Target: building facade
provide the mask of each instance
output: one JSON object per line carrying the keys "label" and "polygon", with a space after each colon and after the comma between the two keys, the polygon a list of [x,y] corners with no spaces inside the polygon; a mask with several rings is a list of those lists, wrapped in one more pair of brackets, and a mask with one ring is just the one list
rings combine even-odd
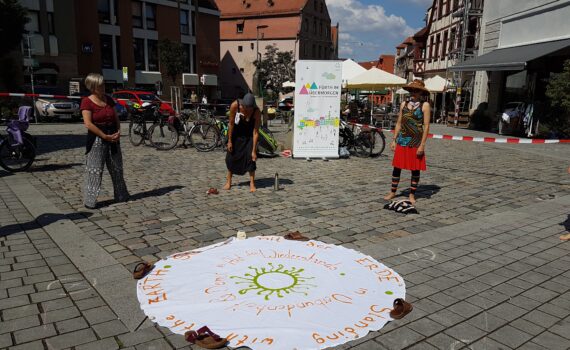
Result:
{"label": "building facade", "polygon": [[[30,39],[24,39],[23,53],[25,57],[30,47],[34,60],[24,60],[24,65],[34,65],[34,78],[39,84],[55,85],[65,88],[71,80],[79,80],[94,71],[104,75],[108,87],[138,87],[154,89],[156,83],[163,80],[159,59],[159,41],[165,39],[182,43],[184,52],[184,79],[181,75],[178,82],[183,81],[189,86],[200,87],[211,95],[215,95],[219,68],[219,12],[212,0],[147,0],[143,1],[131,0],[19,0],[28,10],[30,21],[27,26]],[[124,66],[128,77],[125,83],[123,78]],[[168,87],[168,81],[164,81],[166,91]],[[26,74],[29,78],[29,67]]]}
{"label": "building facade", "polygon": [[255,72],[255,61],[264,55],[266,46],[273,45],[280,51],[292,51],[295,60],[304,59],[336,59],[338,55],[338,25],[331,29],[331,22],[325,0],[215,0],[221,13],[220,28],[221,85],[224,97],[235,98],[253,89],[253,76]]}
{"label": "building facade", "polygon": [[487,2],[484,9],[482,39],[478,57],[452,68],[459,71],[477,71],[474,106],[485,104],[489,114],[493,117],[493,128],[506,104],[510,102],[522,102],[533,105],[535,115],[543,114],[546,100],[545,91],[551,74],[562,71],[563,62],[570,58],[570,23],[567,19],[570,15],[570,0],[502,0],[497,2]]}

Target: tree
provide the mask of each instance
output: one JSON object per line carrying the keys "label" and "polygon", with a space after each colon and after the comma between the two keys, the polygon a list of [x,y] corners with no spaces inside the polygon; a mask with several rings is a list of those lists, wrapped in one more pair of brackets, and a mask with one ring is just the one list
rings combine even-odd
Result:
{"label": "tree", "polygon": [[161,67],[164,69],[167,75],[171,80],[173,85],[176,85],[177,79],[178,76],[183,73],[185,67],[184,62],[186,56],[184,52],[182,44],[177,42],[173,42],[168,39],[164,39],[159,42],[160,62]]}
{"label": "tree", "polygon": [[27,16],[27,12],[25,8],[19,4],[17,0],[0,0],[0,36],[2,39],[2,45],[0,45],[0,57],[4,56],[19,47],[25,32],[25,26],[29,19]]}
{"label": "tree", "polygon": [[261,61],[256,60],[254,64],[257,68],[259,72],[259,84],[265,89],[270,89],[277,93],[283,91],[282,84],[287,81],[293,81],[295,78],[295,62],[292,50],[290,51],[281,52],[273,45],[268,45],[264,56]]}
{"label": "tree", "polygon": [[563,67],[563,71],[552,75],[547,86],[546,93],[550,105],[547,117],[541,122],[544,122],[542,126],[547,126],[550,131],[566,136],[570,136],[570,60],[566,60]]}

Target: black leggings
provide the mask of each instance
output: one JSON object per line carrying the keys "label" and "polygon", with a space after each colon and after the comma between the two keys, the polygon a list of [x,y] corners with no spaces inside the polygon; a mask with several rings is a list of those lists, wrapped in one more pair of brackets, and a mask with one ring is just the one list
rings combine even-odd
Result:
{"label": "black leggings", "polygon": [[[412,170],[411,173],[411,177],[410,194],[415,194],[416,191],[420,180],[420,170]],[[401,173],[402,169],[394,167],[392,177],[391,193],[396,193],[400,180]]]}

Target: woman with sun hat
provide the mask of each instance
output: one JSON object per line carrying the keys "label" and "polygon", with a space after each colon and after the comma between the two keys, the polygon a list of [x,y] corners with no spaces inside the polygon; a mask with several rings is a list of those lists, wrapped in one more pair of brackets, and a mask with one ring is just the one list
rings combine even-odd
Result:
{"label": "woman with sun hat", "polygon": [[401,104],[398,118],[395,129],[394,138],[391,144],[391,149],[395,152],[392,164],[393,168],[391,191],[384,199],[391,200],[396,197],[397,190],[400,179],[402,169],[411,170],[411,181],[409,199],[413,205],[415,202],[415,195],[420,179],[420,171],[426,171],[426,166],[425,147],[429,131],[429,125],[431,117],[431,109],[427,98],[429,91],[425,88],[425,84],[420,80],[416,79],[403,88],[410,92],[410,100]]}

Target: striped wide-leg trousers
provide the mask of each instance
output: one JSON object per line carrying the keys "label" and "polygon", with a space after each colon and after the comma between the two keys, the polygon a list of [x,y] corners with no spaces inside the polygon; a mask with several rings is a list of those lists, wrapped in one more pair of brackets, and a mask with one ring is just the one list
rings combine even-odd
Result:
{"label": "striped wide-leg trousers", "polygon": [[109,143],[103,142],[101,138],[97,137],[91,149],[86,156],[86,166],[84,190],[84,205],[91,208],[95,207],[97,199],[101,186],[103,172],[105,164],[111,176],[114,192],[114,197],[117,202],[122,202],[128,200],[129,194],[123,176],[123,169],[121,149],[119,144],[116,145],[118,151],[113,154]]}

